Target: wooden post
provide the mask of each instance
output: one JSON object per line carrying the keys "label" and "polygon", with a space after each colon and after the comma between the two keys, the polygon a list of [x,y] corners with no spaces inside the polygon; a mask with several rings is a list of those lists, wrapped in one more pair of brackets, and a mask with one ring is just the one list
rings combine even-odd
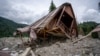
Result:
{"label": "wooden post", "polygon": [[34,52],[32,50],[30,51],[32,56],[35,56]]}
{"label": "wooden post", "polygon": [[77,40],[73,42],[73,44],[81,40],[90,36],[92,32],[91,32],[85,36],[81,37],[83,38],[77,39]]}
{"label": "wooden post", "polygon": [[18,56],[27,56],[28,54],[31,49],[31,47],[27,47],[29,48],[25,48],[27,49],[20,55]]}
{"label": "wooden post", "polygon": [[30,52],[32,56],[35,56],[34,52],[31,50],[31,47],[30,47],[26,48],[26,50],[20,55],[18,56],[27,56]]}

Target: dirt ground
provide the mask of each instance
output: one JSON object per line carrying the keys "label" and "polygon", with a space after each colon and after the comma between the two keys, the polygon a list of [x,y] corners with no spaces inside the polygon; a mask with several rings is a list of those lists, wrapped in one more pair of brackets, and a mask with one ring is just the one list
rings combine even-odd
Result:
{"label": "dirt ground", "polygon": [[[54,40],[52,39],[48,41],[50,42],[46,41],[42,41],[37,44],[36,47],[33,48],[33,50],[36,56],[100,56],[100,40],[98,39],[94,39],[90,37],[86,38],[82,40],[77,42],[78,43],[72,44],[72,41],[69,39],[59,38],[55,40],[54,38]],[[17,55],[21,53],[25,50],[26,46],[24,46],[23,47],[22,42],[20,38],[14,38],[10,37],[12,38],[1,38],[0,41],[0,51],[3,51],[8,53],[12,56],[19,56]],[[24,41],[27,41],[28,38],[23,38]],[[81,35],[80,38],[82,37]]]}

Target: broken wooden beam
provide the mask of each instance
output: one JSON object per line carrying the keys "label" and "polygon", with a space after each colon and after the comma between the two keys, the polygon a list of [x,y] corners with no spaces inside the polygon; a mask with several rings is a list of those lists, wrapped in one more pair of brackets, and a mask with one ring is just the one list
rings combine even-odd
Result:
{"label": "broken wooden beam", "polygon": [[85,36],[83,36],[82,38],[75,40],[77,41],[72,42],[73,44],[77,42],[90,36],[92,32],[90,32],[90,33]]}
{"label": "broken wooden beam", "polygon": [[31,47],[27,47],[29,48],[25,48],[27,49],[20,55],[18,56],[27,56],[28,54],[31,49]]}
{"label": "broken wooden beam", "polygon": [[35,56],[34,52],[31,50],[31,47],[30,47],[26,48],[26,50],[20,55],[18,56],[27,56],[30,52],[32,56]]}

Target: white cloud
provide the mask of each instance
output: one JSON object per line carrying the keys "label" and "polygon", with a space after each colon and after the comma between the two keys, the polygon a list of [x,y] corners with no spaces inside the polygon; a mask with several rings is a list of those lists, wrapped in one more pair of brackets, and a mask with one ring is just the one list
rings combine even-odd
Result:
{"label": "white cloud", "polygon": [[83,22],[83,19],[82,18],[84,14],[84,12],[86,12],[87,7],[85,6],[81,6],[77,7],[76,9],[74,9],[76,17],[78,22]]}
{"label": "white cloud", "polygon": [[82,17],[83,21],[94,21],[100,23],[100,14],[97,10],[93,9],[88,9],[84,14]]}
{"label": "white cloud", "polygon": [[[10,1],[6,0],[0,0],[0,8],[1,6],[0,11],[0,16],[3,16],[14,21],[19,23],[23,23],[30,24],[36,21],[48,13],[49,8],[51,0],[8,0]],[[94,11],[97,11],[95,9],[97,9],[98,3],[99,0],[85,0],[87,1],[81,0],[80,1],[78,0],[73,1],[75,0],[53,0],[55,4],[57,7],[61,5],[62,3],[69,2],[71,3],[77,19],[79,21],[77,22],[82,22],[88,20],[90,20],[90,17],[89,16],[93,17],[91,16],[94,14],[96,15],[92,18],[96,18],[95,22],[97,19],[98,21],[96,22],[100,21],[98,18],[100,18],[97,16],[100,16],[100,13]],[[88,17],[87,19],[83,19],[87,17]],[[94,10],[91,10],[89,9],[93,9]]]}
{"label": "white cloud", "polygon": [[[15,1],[10,1],[12,2],[8,1],[12,4],[10,7],[9,11],[6,12],[4,16],[16,22],[21,23],[22,22],[23,24],[23,22],[28,24],[32,24],[30,23],[34,22],[39,19],[43,16],[47,14],[48,12],[48,8],[45,8],[49,5],[43,5],[39,4],[39,5],[33,1],[33,3],[29,1],[24,2],[24,3],[18,0],[19,1],[13,0]],[[15,2],[16,2],[16,3],[15,4]],[[31,3],[31,4],[30,5],[30,3]]]}

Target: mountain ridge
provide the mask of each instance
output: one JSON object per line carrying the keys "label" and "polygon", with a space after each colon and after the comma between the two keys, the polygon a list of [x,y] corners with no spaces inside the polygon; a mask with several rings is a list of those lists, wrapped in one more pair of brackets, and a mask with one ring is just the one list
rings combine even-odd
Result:
{"label": "mountain ridge", "polygon": [[0,17],[0,37],[9,37],[13,36],[13,32],[18,28],[20,27],[24,27],[28,25],[24,24],[20,24],[6,18],[2,17]]}

